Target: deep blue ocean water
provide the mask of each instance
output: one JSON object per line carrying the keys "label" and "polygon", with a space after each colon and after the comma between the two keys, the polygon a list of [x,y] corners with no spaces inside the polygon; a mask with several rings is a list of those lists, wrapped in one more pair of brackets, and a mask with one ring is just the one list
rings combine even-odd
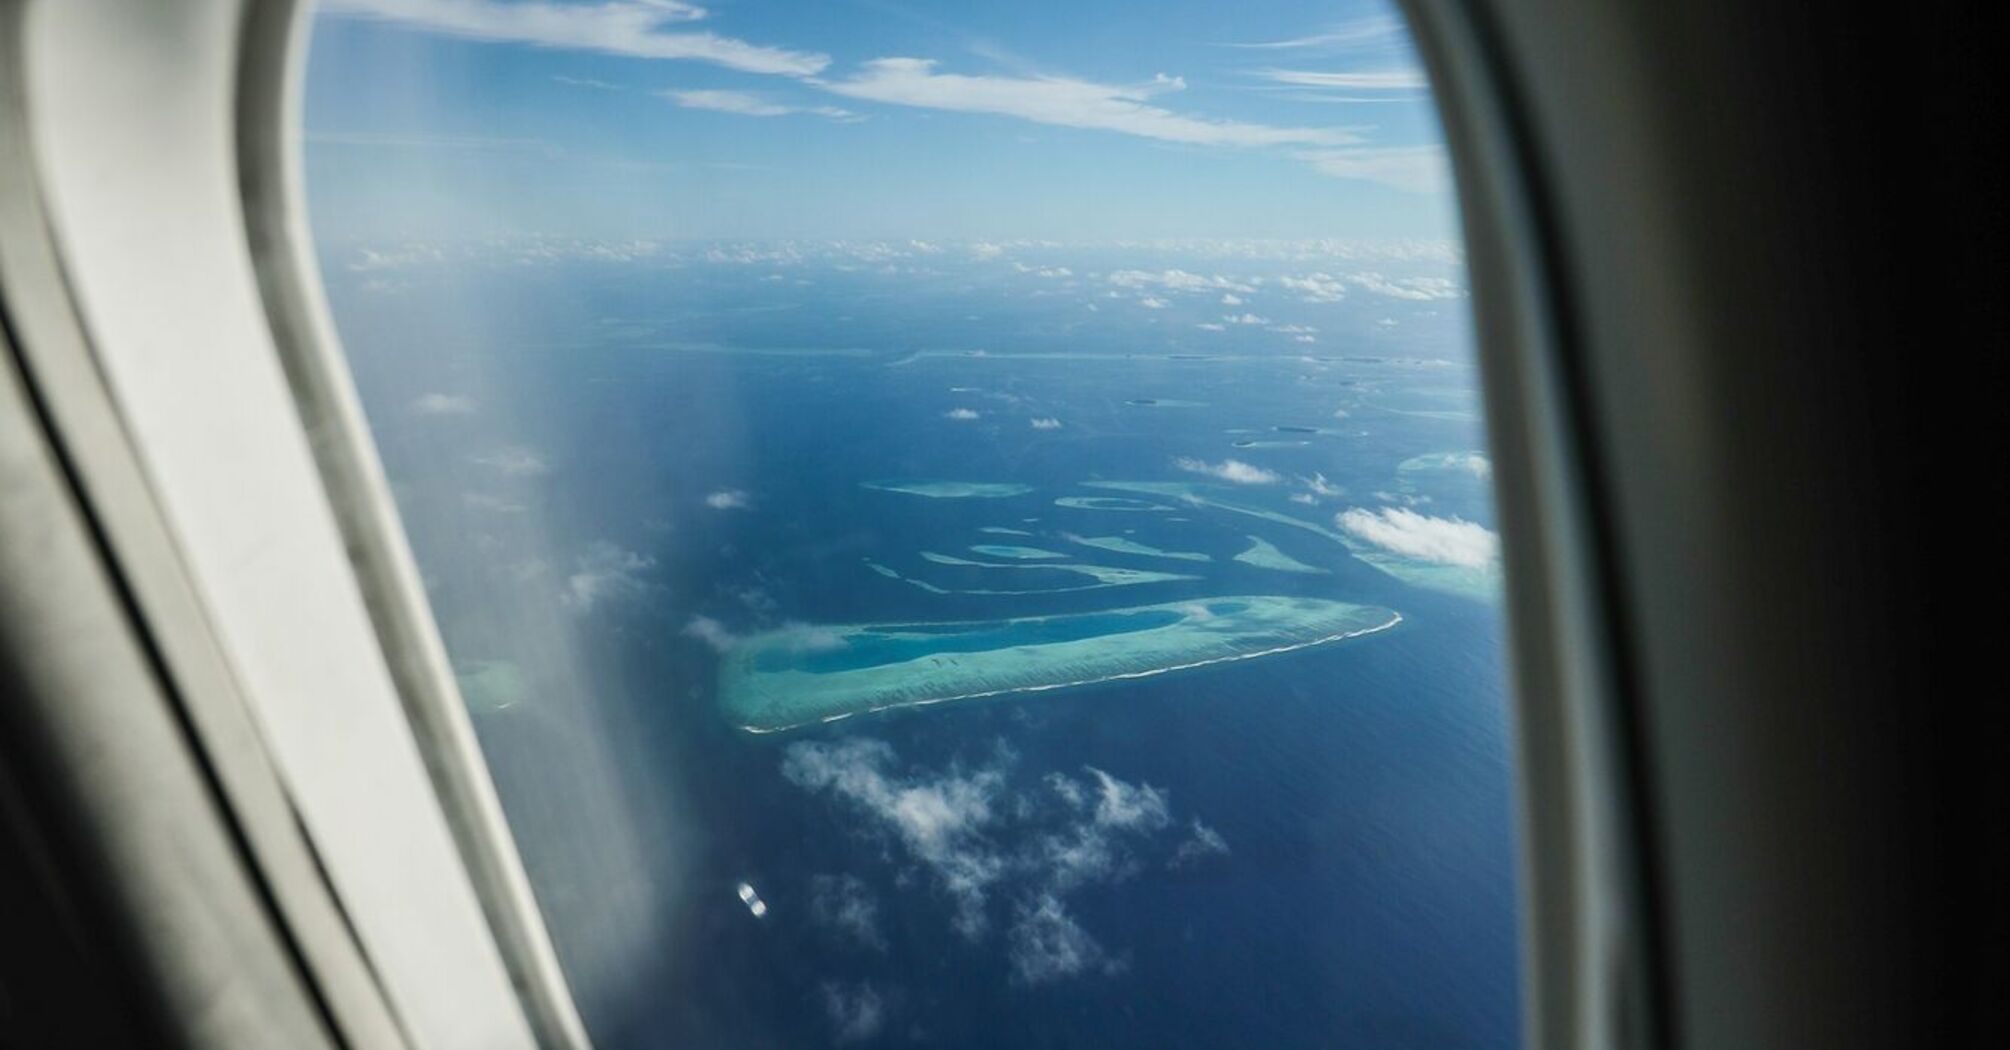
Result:
{"label": "deep blue ocean water", "polygon": [[[476,707],[476,724],[563,960],[601,1047],[931,1046],[1500,1048],[1518,1046],[1514,834],[1500,607],[1401,583],[1314,533],[1200,506],[1144,513],[1060,507],[1056,497],[1133,495],[1080,487],[1091,480],[1187,481],[1328,528],[1343,509],[1395,507],[1492,526],[1487,480],[1476,471],[1397,472],[1413,456],[1484,449],[1464,299],[1408,300],[1355,292],[1334,303],[1276,294],[1275,276],[1364,264],[1050,252],[1066,283],[979,263],[709,263],[697,251],[628,261],[355,269],[327,260],[337,318],[448,647],[457,664],[502,660],[520,669],[523,694]],[[902,624],[1097,611],[1234,594],[1297,594],[1384,605],[1404,614],[1400,627],[1369,638],[1163,676],[876,714],[769,736],[741,732],[716,711],[718,647],[781,624]],[[934,593],[870,570],[867,560],[952,591],[1081,587],[1079,574],[932,565],[920,551],[999,562],[967,548],[984,543],[1043,547],[1086,563],[1198,575],[1198,580],[1025,595]],[[1119,266],[1268,276],[1233,309],[1214,290],[1149,309],[1102,277]],[[1021,483],[1034,491],[1006,498],[935,499],[860,486],[885,477]],[[1205,564],[1082,548],[1066,536],[1109,536],[1215,558]],[[1279,572],[1233,562],[1254,535],[1328,575]],[[1233,485],[1180,467],[1233,459],[1277,475],[1272,483]],[[752,885],[770,909],[757,919],[734,890]],[[1199,328],[1251,310],[1266,323]]]}

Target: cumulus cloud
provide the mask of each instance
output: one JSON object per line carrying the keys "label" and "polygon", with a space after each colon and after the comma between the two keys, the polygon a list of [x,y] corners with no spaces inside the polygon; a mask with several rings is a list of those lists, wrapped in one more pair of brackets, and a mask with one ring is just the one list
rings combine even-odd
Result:
{"label": "cumulus cloud", "polygon": [[706,496],[704,502],[710,508],[719,510],[746,509],[750,506],[750,497],[745,491],[736,489],[713,491]]}
{"label": "cumulus cloud", "polygon": [[1057,430],[1062,428],[1063,424],[1057,417],[1036,417],[1029,421],[1031,428],[1038,430]]}
{"label": "cumulus cloud", "polygon": [[1149,309],[1166,309],[1170,304],[1167,300],[1152,296],[1149,296],[1138,299],[1139,305]]}
{"label": "cumulus cloud", "polygon": [[1330,497],[1336,497],[1344,494],[1344,490],[1340,487],[1329,482],[1321,472],[1316,472],[1311,477],[1301,477],[1300,480],[1310,492],[1319,496]]}
{"label": "cumulus cloud", "polygon": [[1483,526],[1457,518],[1437,518],[1402,508],[1385,508],[1378,510],[1355,508],[1336,515],[1336,524],[1347,532],[1363,540],[1398,554],[1440,564],[1482,569],[1493,563],[1499,555],[1499,542],[1496,534]]}
{"label": "cumulus cloud", "polygon": [[[1123,881],[1154,865],[1184,865],[1217,850],[1192,845],[1192,836],[1178,836],[1170,798],[1164,790],[1086,766],[1080,778],[1053,771],[1035,779],[1032,790],[1014,786],[1014,757],[1005,752],[974,768],[955,762],[944,770],[902,769],[891,747],[877,740],[851,739],[832,743],[808,741],[790,745],[783,759],[784,778],[808,791],[827,793],[869,818],[868,830],[897,842],[901,857],[925,870],[950,901],[952,927],[974,944],[982,943],[991,924],[991,897],[1007,893],[1014,902],[1007,912],[1003,939],[1013,979],[1032,985],[1088,972],[1114,972],[1119,966],[1068,911],[1065,899],[1079,887]],[[877,903],[862,880],[847,875],[813,881],[812,915],[823,924],[870,947],[880,945]]]}
{"label": "cumulus cloud", "polygon": [[1322,303],[1339,301],[1345,294],[1345,286],[1338,278],[1326,273],[1314,273],[1302,277],[1286,276],[1279,278],[1277,283],[1287,290],[1299,293],[1305,301]]}
{"label": "cumulus cloud", "polygon": [[820,990],[836,1043],[845,1044],[872,1039],[880,1034],[884,1026],[885,1005],[882,997],[869,983],[846,984],[827,981]]}
{"label": "cumulus cloud", "polygon": [[1351,273],[1348,278],[1357,286],[1372,293],[1388,297],[1416,301],[1446,300],[1460,298],[1465,294],[1461,283],[1448,278],[1428,276],[1388,278],[1378,272]]}
{"label": "cumulus cloud", "polygon": [[1477,452],[1447,453],[1441,462],[1445,469],[1469,473],[1478,478],[1485,479],[1491,477],[1491,462],[1486,455]]}
{"label": "cumulus cloud", "polygon": [[1137,290],[1153,287],[1174,291],[1192,292],[1222,290],[1248,292],[1253,290],[1252,285],[1221,275],[1202,275],[1179,269],[1169,269],[1158,271],[1128,269],[1111,272],[1106,278],[1109,283],[1120,287]]}
{"label": "cumulus cloud", "polygon": [[1270,323],[1270,319],[1251,313],[1246,312],[1239,315],[1224,315],[1221,320],[1224,324],[1241,325],[1265,325]]}
{"label": "cumulus cloud", "polygon": [[693,617],[680,632],[684,635],[703,642],[722,654],[738,645],[740,638],[716,619],[702,615]]}
{"label": "cumulus cloud", "polygon": [[1169,820],[1169,808],[1166,793],[1147,784],[1130,785],[1093,766],[1086,770],[1096,779],[1098,788],[1095,807],[1095,822],[1108,828],[1157,830],[1166,826]]}
{"label": "cumulus cloud", "polygon": [[1231,293],[1225,293],[1220,300],[1221,304],[1227,306],[1236,306],[1243,305],[1245,300]]}
{"label": "cumulus cloud", "polygon": [[980,413],[967,407],[959,407],[944,413],[944,417],[956,421],[972,421],[980,418]]}
{"label": "cumulus cloud", "polygon": [[776,117],[801,114],[814,115],[844,122],[854,122],[864,119],[854,112],[831,106],[795,106],[775,102],[757,93],[732,90],[707,89],[703,90],[668,90],[658,93],[681,107],[755,117]]}
{"label": "cumulus cloud", "polygon": [[1087,785],[1057,773],[1047,776],[1046,787],[1068,807],[1085,817],[1037,838],[1033,851],[1045,870],[1048,890],[1059,893],[1087,883],[1121,880],[1137,868],[1125,844],[1125,833],[1146,836],[1166,828],[1171,819],[1167,794],[1146,784],[1131,785],[1090,766],[1087,770],[1096,783]]}
{"label": "cumulus cloud", "polygon": [[847,874],[839,876],[820,875],[813,877],[810,913],[813,921],[837,932],[844,937],[874,951],[884,951],[887,943],[880,926],[878,901],[864,881],[853,875]]}
{"label": "cumulus cloud", "polygon": [[427,393],[413,400],[410,408],[415,414],[429,416],[466,415],[474,412],[476,405],[472,398],[462,395],[453,395],[442,393]]}
{"label": "cumulus cloud", "polygon": [[827,55],[762,46],[704,31],[682,28],[707,17],[705,8],[677,0],[602,0],[598,2],[569,3],[535,0],[321,0],[320,9],[325,12],[390,21],[445,35],[562,49],[595,51],[637,58],[698,60],[752,73],[811,76],[830,64]]}
{"label": "cumulus cloud", "polygon": [[561,605],[582,614],[609,599],[634,595],[642,590],[642,574],[654,566],[653,559],[605,542],[591,544],[575,561],[574,571],[567,576],[560,594]]}
{"label": "cumulus cloud", "polygon": [[1215,465],[1196,458],[1182,457],[1175,460],[1175,464],[1180,470],[1207,475],[1237,484],[1273,484],[1283,479],[1276,473],[1235,459],[1227,459]]}
{"label": "cumulus cloud", "polygon": [[999,115],[1045,124],[1113,132],[1178,143],[1215,146],[1339,146],[1358,141],[1356,134],[1338,129],[1284,127],[1183,115],[1152,103],[1156,97],[1185,88],[1182,79],[1161,75],[1141,84],[1111,85],[1060,76],[1022,77],[939,73],[935,59],[891,57],[868,61],[849,79],[822,82],[825,89],[843,96],[897,105]]}
{"label": "cumulus cloud", "polygon": [[1006,861],[981,833],[994,819],[993,806],[1003,788],[1003,771],[995,767],[969,774],[954,771],[936,778],[902,778],[891,772],[894,750],[883,742],[855,739],[833,744],[807,742],[790,746],[783,763],[784,777],[802,788],[830,792],[870,814],[934,874],[956,907],[955,929],[969,939],[980,937],[989,923],[984,908],[986,891],[1005,873]]}
{"label": "cumulus cloud", "polygon": [[1008,935],[1008,956],[1012,977],[1023,984],[1043,984],[1095,970],[1114,973],[1122,968],[1070,915],[1057,897],[1051,894],[1041,894],[1017,906]]}
{"label": "cumulus cloud", "polygon": [[1230,851],[1227,842],[1217,831],[1194,819],[1191,823],[1191,837],[1180,844],[1169,866],[1181,867],[1210,856],[1227,855]]}
{"label": "cumulus cloud", "polygon": [[550,468],[541,455],[523,448],[508,448],[474,458],[474,462],[513,477],[528,477],[546,474]]}

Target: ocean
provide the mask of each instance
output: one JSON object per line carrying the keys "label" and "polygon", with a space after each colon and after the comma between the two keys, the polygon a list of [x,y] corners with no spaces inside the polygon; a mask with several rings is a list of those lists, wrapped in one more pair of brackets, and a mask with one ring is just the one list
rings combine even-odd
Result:
{"label": "ocean", "polygon": [[[588,259],[548,244],[529,262],[488,247],[422,266],[350,268],[338,249],[324,262],[343,339],[438,619],[536,891],[596,1043],[604,1047],[1512,1047],[1519,1044],[1517,912],[1509,704],[1496,567],[1461,563],[1494,525],[1469,321],[1454,258],[1236,246],[1025,249],[1011,262],[891,245],[682,245]],[[851,667],[835,627],[990,622],[1238,596],[1315,597],[1395,609],[1402,623],[1369,636],[1186,670],[872,713],[775,733],[748,733],[719,704],[723,657],[769,631],[829,648],[804,666]],[[1260,539],[1300,570],[1236,560]],[[926,653],[926,630],[888,652]],[[1022,645],[1042,633],[1015,627],[995,634]]]}

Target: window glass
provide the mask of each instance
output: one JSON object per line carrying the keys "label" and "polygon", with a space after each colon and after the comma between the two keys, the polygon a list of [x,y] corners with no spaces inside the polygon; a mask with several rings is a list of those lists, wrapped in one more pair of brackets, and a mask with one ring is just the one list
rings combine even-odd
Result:
{"label": "window glass", "polygon": [[336,321],[463,694],[575,995],[600,1046],[1186,1046],[1509,1047],[1518,1044],[1516,901],[1500,561],[1457,216],[1430,90],[1398,16],[1380,3],[899,3],[880,0],[326,0],[314,22],[304,125],[310,213]]}

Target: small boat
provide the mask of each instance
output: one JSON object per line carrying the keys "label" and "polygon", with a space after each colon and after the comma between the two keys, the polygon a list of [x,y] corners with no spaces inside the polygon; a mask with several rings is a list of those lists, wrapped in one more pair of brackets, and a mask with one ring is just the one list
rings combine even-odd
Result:
{"label": "small boat", "polygon": [[768,907],[755,890],[749,883],[743,882],[737,886],[737,893],[742,902],[746,904],[751,913],[757,918],[763,918],[767,913]]}

